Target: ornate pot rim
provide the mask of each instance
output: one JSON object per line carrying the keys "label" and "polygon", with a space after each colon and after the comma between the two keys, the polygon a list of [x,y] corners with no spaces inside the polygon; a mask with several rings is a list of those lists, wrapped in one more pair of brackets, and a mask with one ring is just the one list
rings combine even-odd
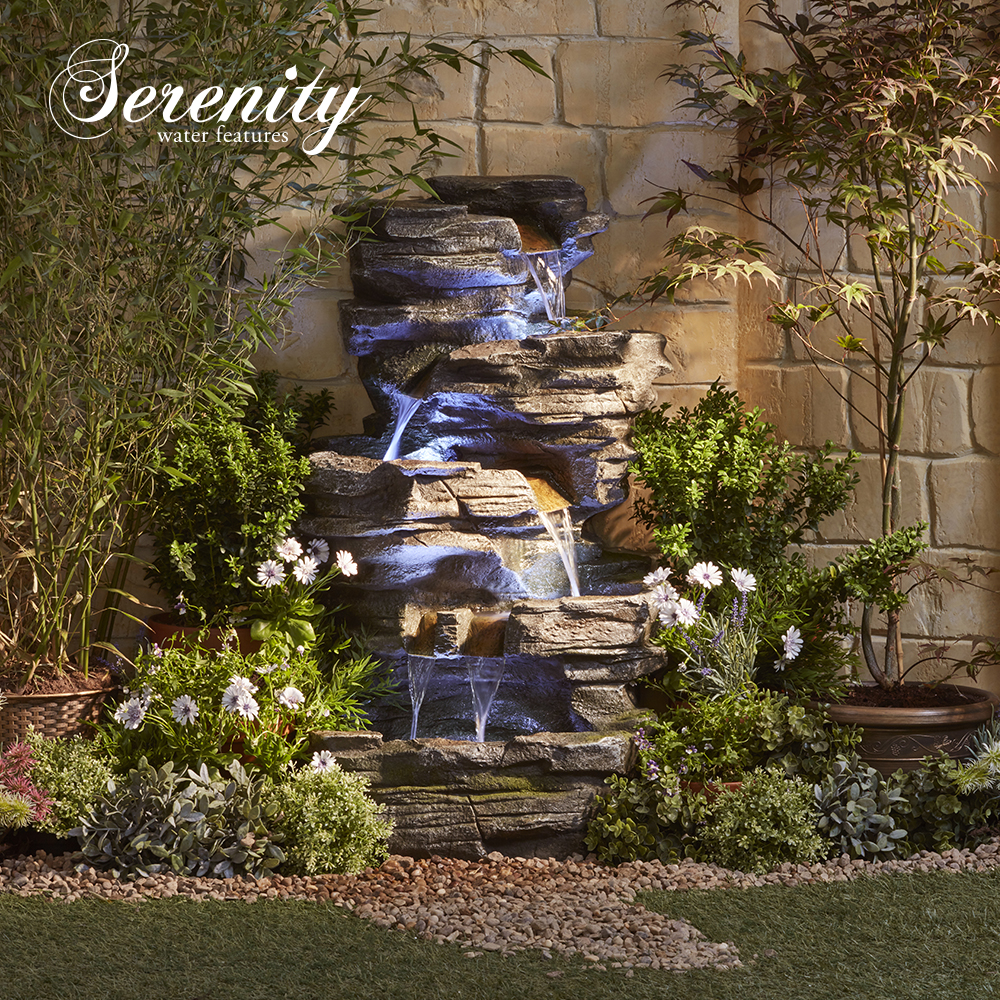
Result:
{"label": "ornate pot rim", "polygon": [[909,707],[846,705],[834,702],[817,702],[836,722],[887,729],[933,728],[937,726],[949,728],[966,723],[971,724],[988,719],[1000,703],[1000,696],[981,688],[951,684],[949,687],[971,696],[976,696],[976,700],[965,704],[930,707]]}

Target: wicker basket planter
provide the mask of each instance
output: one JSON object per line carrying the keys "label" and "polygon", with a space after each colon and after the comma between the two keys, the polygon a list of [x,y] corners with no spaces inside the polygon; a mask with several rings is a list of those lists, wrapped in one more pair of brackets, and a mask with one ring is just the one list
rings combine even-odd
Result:
{"label": "wicker basket planter", "polygon": [[86,723],[97,721],[106,698],[112,691],[105,688],[92,690],[50,694],[8,694],[0,712],[0,748],[25,737],[30,725],[46,737],[61,737],[90,733],[90,728]]}

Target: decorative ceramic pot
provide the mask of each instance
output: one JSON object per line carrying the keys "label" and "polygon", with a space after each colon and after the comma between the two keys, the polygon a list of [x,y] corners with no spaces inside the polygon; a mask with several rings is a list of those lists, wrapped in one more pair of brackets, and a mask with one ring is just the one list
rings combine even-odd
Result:
{"label": "decorative ceramic pot", "polygon": [[[149,640],[162,648],[188,644],[198,639],[199,634],[205,630],[199,627],[186,626],[170,623],[170,613],[162,613],[151,617],[146,623]],[[251,639],[251,629],[247,628],[235,628],[239,652],[244,656],[259,651],[263,642]],[[203,644],[205,648],[213,650],[223,650],[225,637],[231,630],[216,628],[207,629],[208,634]]]}
{"label": "decorative ceramic pot", "polygon": [[946,685],[967,696],[970,700],[964,704],[935,707],[884,707],[830,703],[822,706],[833,720],[841,724],[859,726],[863,729],[862,741],[858,749],[860,757],[887,777],[898,769],[908,772],[918,768],[923,758],[943,752],[955,759],[964,756],[970,736],[980,726],[991,718],[1000,701],[996,694],[978,688],[956,685]]}

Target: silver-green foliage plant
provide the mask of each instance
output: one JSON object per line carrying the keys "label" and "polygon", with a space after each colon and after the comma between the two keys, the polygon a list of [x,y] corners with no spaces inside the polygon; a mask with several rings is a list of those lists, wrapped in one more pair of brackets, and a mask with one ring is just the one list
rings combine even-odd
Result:
{"label": "silver-green foliage plant", "polygon": [[392,824],[381,816],[379,807],[367,794],[368,782],[363,776],[345,773],[327,753],[319,752],[313,757],[313,764],[293,773],[274,788],[270,802],[277,811],[275,826],[282,833],[288,871],[304,874],[329,873],[357,873],[384,860]]}
{"label": "silver-green foliage plant", "polygon": [[203,764],[198,770],[178,770],[169,762],[157,770],[142,759],[120,784],[111,779],[102,798],[88,809],[72,833],[79,841],[85,864],[111,873],[118,878],[131,879],[164,873],[189,876],[228,878],[241,875],[257,878],[269,874],[285,859],[272,831],[275,810],[268,798],[267,778],[251,779],[237,762],[230,765],[228,778]]}
{"label": "silver-green foliage plant", "polygon": [[[762,24],[785,46],[786,61],[779,67],[753,68],[744,52],[732,53],[711,25],[720,8],[710,0],[681,0],[673,6],[694,6],[705,14],[705,30],[683,30],[679,41],[694,58],[663,73],[690,92],[683,103],[732,138],[732,152],[720,166],[688,163],[701,188],[662,191],[649,211],[671,220],[700,201],[741,217],[740,233],[720,232],[696,223],[666,242],[666,265],[644,283],[646,293],[671,300],[689,281],[734,279],[763,282],[772,294],[769,320],[804,348],[823,376],[836,364],[848,370],[853,386],[844,397],[856,420],[869,426],[877,439],[881,479],[877,511],[881,537],[889,543],[901,526],[900,458],[906,427],[906,398],[925,366],[964,324],[998,322],[993,302],[1000,286],[997,243],[963,215],[962,201],[984,190],[973,170],[993,164],[979,137],[1000,121],[996,35],[1000,19],[999,0],[903,0],[889,4],[855,4],[849,0],[817,0],[790,18],[776,0],[756,3]],[[890,561],[878,570],[891,586],[863,588],[862,647],[869,672],[885,688],[899,684],[902,672],[899,615],[905,597],[898,579],[922,547],[918,536],[898,539]],[[873,609],[884,611],[887,636],[883,658],[876,656],[872,638]],[[744,235],[749,227],[774,237],[774,247]]]}
{"label": "silver-green foliage plant", "polygon": [[816,802],[821,813],[818,824],[820,832],[831,839],[838,852],[857,859],[882,860],[897,857],[908,831],[897,824],[894,812],[903,800],[903,793],[898,783],[886,779],[875,769],[863,763],[856,755],[833,762],[828,772],[814,788]]}
{"label": "silver-green foliage plant", "polygon": [[113,774],[113,760],[103,749],[100,741],[86,740],[79,736],[68,738],[46,738],[32,728],[24,738],[35,760],[32,773],[34,783],[52,800],[49,814],[33,824],[37,829],[62,837],[68,837],[71,830],[78,826],[83,813],[100,798]]}
{"label": "silver-green foliage plant", "polygon": [[746,774],[740,788],[721,792],[711,804],[709,821],[700,834],[704,856],[721,866],[740,871],[766,872],[783,863],[806,864],[826,857],[828,842],[816,830],[816,809],[811,784],[800,778],[787,776],[782,768],[756,770]]}

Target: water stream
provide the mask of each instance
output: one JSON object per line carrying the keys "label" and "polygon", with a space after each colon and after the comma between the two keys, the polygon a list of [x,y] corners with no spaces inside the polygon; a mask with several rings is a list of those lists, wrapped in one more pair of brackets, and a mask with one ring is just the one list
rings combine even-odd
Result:
{"label": "water stream", "polygon": [[400,458],[399,448],[402,437],[410,420],[423,401],[422,397],[414,397],[404,394],[398,394],[398,406],[393,427],[393,433],[387,450],[383,457],[383,461],[388,461]]}
{"label": "water stream", "polygon": [[574,537],[572,520],[568,508],[555,511],[549,511],[539,510],[538,514],[540,519],[555,542],[559,555],[567,574],[569,580],[572,596],[581,596],[576,560],[576,545]]}
{"label": "water stream", "polygon": [[559,248],[525,253],[524,255],[529,271],[542,297],[549,322],[561,323],[566,317],[565,290],[563,280],[563,269]]}
{"label": "water stream", "polygon": [[501,679],[504,672],[505,663],[503,657],[470,657],[468,665],[469,669],[469,679],[472,692],[475,715],[476,742],[484,742],[487,719]]}
{"label": "water stream", "polygon": [[410,654],[407,658],[407,669],[412,708],[410,737],[411,741],[417,738],[417,732],[419,712],[429,685],[430,678],[436,663],[436,657],[430,656],[421,656]]}

